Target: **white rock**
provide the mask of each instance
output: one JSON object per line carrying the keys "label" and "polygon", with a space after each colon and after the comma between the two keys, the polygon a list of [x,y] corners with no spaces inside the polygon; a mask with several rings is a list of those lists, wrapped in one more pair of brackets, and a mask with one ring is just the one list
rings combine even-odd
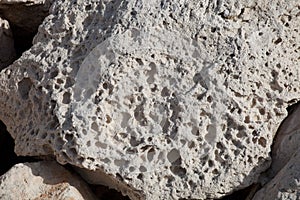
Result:
{"label": "white rock", "polygon": [[30,163],[26,163],[18,164],[14,166],[6,173],[0,177],[0,199],[7,200],[34,200],[32,199],[41,200],[49,199],[65,200],[69,200],[73,199],[80,200],[95,200],[95,197],[88,187],[85,182],[76,175],[69,172],[54,162],[43,161],[43,162]]}
{"label": "white rock", "polygon": [[15,58],[16,54],[15,52],[13,36],[9,25],[8,21],[1,18],[0,19],[0,61],[0,70],[5,67],[12,63]]}
{"label": "white rock", "polygon": [[[300,98],[299,55],[297,48],[300,41],[298,30],[300,23],[298,1],[249,1],[187,1],[183,0],[169,1],[148,0],[130,1],[75,1],[56,1],[34,40],[34,46],[14,64],[0,74],[0,118],[5,123],[16,142],[16,152],[20,155],[55,155],[60,163],[69,163],[88,170],[97,170],[101,177],[106,176],[107,184],[120,190],[134,199],[218,198],[256,182],[258,175],[269,166],[271,145],[277,128],[287,114],[286,107]],[[95,177],[94,182],[106,182]]]}

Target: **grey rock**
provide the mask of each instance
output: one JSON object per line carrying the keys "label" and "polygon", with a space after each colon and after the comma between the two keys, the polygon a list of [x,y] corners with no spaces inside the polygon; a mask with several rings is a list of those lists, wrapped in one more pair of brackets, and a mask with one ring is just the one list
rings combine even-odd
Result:
{"label": "grey rock", "polygon": [[92,177],[94,183],[106,183],[134,199],[169,199],[192,198],[200,199],[219,198],[231,192],[248,186],[256,182],[260,174],[269,167],[271,146],[276,132],[281,122],[287,115],[286,107],[300,99],[299,59],[298,46],[300,40],[298,29],[300,23],[298,1],[243,1],[167,1],[163,0],[115,1],[58,1],[53,5],[34,39],[34,46],[11,66],[0,73],[0,119],[4,121],[16,144],[15,150],[18,155],[41,156],[54,156],[62,164],[68,163],[84,169],[87,177]]}
{"label": "grey rock", "polygon": [[[268,182],[261,190],[259,190],[253,198],[253,200],[296,200],[300,199],[300,149],[299,147],[297,151],[296,151],[291,155],[289,160],[284,166],[276,175],[273,179]],[[297,134],[299,135],[299,130]]]}

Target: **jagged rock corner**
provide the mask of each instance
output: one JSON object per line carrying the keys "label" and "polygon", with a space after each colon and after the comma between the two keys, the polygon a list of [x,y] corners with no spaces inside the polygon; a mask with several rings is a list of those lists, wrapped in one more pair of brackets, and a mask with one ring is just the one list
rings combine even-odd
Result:
{"label": "jagged rock corner", "polygon": [[[6,0],[0,2],[0,44],[8,48],[0,52],[0,117],[14,140],[16,155],[56,161],[62,165],[69,164],[88,184],[105,185],[119,191],[133,199],[225,199],[235,191],[251,187],[251,199],[300,199],[299,152],[299,123],[297,119],[300,112],[296,104],[300,99],[300,5],[298,0],[285,1],[239,0],[220,1],[204,0],[130,0],[88,0],[52,1]],[[35,174],[34,169],[42,163],[34,162],[34,164],[18,164],[0,178],[7,177],[20,170],[33,171],[31,175],[43,177]],[[36,191],[35,196],[53,188],[45,186],[45,191]],[[5,181],[0,182],[0,187],[9,187]],[[22,34],[27,41],[21,43]],[[40,11],[35,18],[34,11]],[[16,14],[11,15],[13,9]]]}

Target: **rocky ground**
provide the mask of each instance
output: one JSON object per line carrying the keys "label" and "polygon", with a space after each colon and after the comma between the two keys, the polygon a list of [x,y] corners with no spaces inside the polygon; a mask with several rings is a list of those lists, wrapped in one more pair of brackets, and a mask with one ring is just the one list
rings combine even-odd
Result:
{"label": "rocky ground", "polygon": [[298,119],[300,114],[300,52],[300,5],[298,1],[246,1],[178,0],[174,1],[160,0],[85,0],[1,0],[0,8],[0,199],[8,200],[23,199],[203,199],[249,200],[300,199],[300,123]]}

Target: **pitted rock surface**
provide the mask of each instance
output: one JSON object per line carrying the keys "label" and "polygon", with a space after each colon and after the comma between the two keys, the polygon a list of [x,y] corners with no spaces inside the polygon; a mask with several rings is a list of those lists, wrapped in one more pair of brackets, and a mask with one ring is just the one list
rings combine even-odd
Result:
{"label": "pitted rock surface", "polygon": [[67,163],[90,170],[98,170],[111,187],[115,187],[133,199],[219,198],[235,190],[248,186],[257,181],[258,176],[269,166],[271,145],[277,128],[287,114],[286,107],[300,99],[299,86],[299,48],[300,8],[297,0],[286,2],[279,0],[270,2],[260,1],[190,1],[181,0],[171,1],[162,0],[116,1],[57,1],[51,7],[49,16],[44,20],[34,40],[34,46],[12,65],[0,73],[0,116],[15,140],[18,155],[43,156],[55,155],[60,164]]}

